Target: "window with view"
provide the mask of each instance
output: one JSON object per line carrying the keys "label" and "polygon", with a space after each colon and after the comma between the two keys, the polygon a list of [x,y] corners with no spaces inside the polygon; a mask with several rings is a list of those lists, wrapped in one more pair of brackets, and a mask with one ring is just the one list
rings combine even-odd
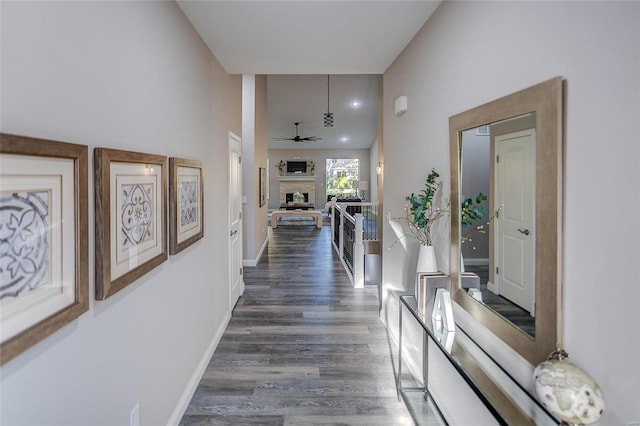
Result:
{"label": "window with view", "polygon": [[359,159],[326,159],[326,188],[328,197],[349,198],[356,197],[358,188],[359,178]]}

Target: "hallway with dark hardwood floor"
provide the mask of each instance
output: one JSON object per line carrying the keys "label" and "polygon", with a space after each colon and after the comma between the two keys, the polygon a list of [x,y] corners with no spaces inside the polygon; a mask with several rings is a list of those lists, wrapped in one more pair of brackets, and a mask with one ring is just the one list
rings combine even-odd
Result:
{"label": "hallway with dark hardwood floor", "polygon": [[181,421],[182,426],[229,424],[311,425],[315,424],[412,425],[412,421],[404,404],[397,399],[390,350],[385,329],[378,316],[378,288],[373,286],[362,289],[354,289],[331,245],[329,226],[318,229],[312,226],[281,226],[274,230],[269,228],[269,243],[258,266],[245,268],[245,293],[239,300],[228,326]]}

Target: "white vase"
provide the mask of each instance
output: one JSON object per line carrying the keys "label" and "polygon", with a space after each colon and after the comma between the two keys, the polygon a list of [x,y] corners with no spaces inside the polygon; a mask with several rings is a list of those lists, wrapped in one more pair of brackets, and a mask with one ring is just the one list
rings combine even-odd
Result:
{"label": "white vase", "polygon": [[421,244],[418,255],[418,260],[416,270],[417,273],[424,272],[438,272],[435,254],[434,247]]}

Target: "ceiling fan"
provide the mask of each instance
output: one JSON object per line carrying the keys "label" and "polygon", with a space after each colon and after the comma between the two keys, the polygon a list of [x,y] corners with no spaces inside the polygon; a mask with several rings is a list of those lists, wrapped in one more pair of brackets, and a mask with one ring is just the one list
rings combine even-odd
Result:
{"label": "ceiling fan", "polygon": [[298,142],[317,141],[322,139],[323,138],[314,136],[304,137],[300,137],[298,133],[298,127],[300,123],[295,121],[296,133],[295,137],[277,137],[273,138],[273,140],[278,141],[289,141]]}

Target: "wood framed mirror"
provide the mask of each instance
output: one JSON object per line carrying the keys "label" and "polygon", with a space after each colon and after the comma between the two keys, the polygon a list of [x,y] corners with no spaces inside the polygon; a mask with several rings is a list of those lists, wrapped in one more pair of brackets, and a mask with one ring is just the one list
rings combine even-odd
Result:
{"label": "wood framed mirror", "polygon": [[[450,117],[451,200],[451,272],[454,300],[477,320],[533,365],[540,363],[560,344],[561,332],[562,256],[562,173],[563,79],[558,77]],[[462,202],[469,199],[480,211],[480,218],[469,217],[468,210],[462,213]]]}

